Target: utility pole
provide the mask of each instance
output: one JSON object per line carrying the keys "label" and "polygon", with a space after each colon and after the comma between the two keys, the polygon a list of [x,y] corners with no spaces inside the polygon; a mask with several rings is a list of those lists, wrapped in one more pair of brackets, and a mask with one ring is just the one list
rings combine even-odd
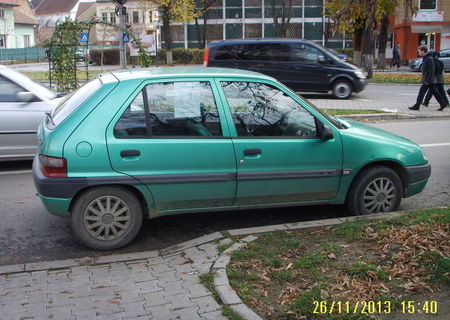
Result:
{"label": "utility pole", "polygon": [[123,5],[128,1],[126,0],[114,0],[112,1],[118,4],[115,9],[116,14],[119,16],[119,46],[120,64],[122,69],[126,69],[126,54],[124,42],[124,33],[125,25],[124,14],[126,14],[126,7]]}

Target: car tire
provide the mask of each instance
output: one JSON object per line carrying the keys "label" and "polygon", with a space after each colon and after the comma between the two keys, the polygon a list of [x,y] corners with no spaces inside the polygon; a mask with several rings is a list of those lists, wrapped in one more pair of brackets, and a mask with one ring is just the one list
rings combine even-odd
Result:
{"label": "car tire", "polygon": [[347,80],[343,79],[339,79],[333,83],[332,89],[332,93],[335,98],[340,99],[347,99],[351,96],[353,92],[353,88],[351,83]]}
{"label": "car tire", "polygon": [[390,168],[383,166],[375,166],[362,170],[357,176],[353,182],[348,192],[346,202],[347,210],[353,215],[363,215],[387,212],[392,212],[397,210],[400,204],[402,196],[402,184],[401,180],[396,172]]}
{"label": "car tire", "polygon": [[98,187],[87,191],[80,196],[73,205],[71,216],[72,228],[78,239],[87,247],[97,250],[107,250],[116,249],[125,246],[135,238],[141,227],[143,218],[142,207],[139,200],[133,193],[126,189],[121,187],[113,187]]}

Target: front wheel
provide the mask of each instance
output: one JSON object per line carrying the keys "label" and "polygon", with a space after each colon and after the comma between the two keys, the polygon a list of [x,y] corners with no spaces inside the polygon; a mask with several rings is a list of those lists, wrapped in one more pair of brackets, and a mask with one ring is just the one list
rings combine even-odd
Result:
{"label": "front wheel", "polygon": [[349,212],[354,215],[359,215],[372,214],[386,212],[392,212],[397,210],[400,204],[402,196],[402,184],[400,179],[396,172],[388,167],[381,166],[377,166],[366,169],[359,173],[348,192],[347,197],[346,205]]}
{"label": "front wheel", "polygon": [[97,250],[105,250],[116,249],[124,246],[135,238],[142,224],[142,208],[139,199],[131,192],[124,188],[118,187],[99,187],[87,191],[80,196],[76,201],[72,210],[72,227],[74,232],[81,242],[88,247]]}
{"label": "front wheel", "polygon": [[345,99],[349,98],[352,94],[353,90],[352,85],[349,81],[342,79],[343,80],[338,80],[333,84],[332,91],[333,96],[338,99]]}

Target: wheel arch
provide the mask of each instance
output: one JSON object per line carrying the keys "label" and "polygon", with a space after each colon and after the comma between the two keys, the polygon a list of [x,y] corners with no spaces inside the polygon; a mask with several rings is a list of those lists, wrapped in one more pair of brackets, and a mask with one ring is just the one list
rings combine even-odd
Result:
{"label": "wheel arch", "polygon": [[102,188],[106,187],[121,188],[131,192],[136,196],[140,203],[141,207],[143,211],[143,217],[149,217],[149,210],[147,202],[144,196],[140,190],[131,185],[125,184],[99,184],[95,185],[89,186],[78,191],[72,199],[69,206],[69,216],[71,216],[73,207],[77,200],[85,193],[96,188],[102,187]]}
{"label": "wheel arch", "polygon": [[353,91],[355,91],[356,87],[355,89],[354,79],[350,76],[345,74],[338,74],[330,80],[329,85],[329,91],[332,90],[334,85],[337,81],[344,80],[348,81],[351,85]]}
{"label": "wheel arch", "polygon": [[350,184],[345,198],[347,200],[349,193],[358,177],[365,171],[370,168],[380,166],[384,166],[389,168],[393,170],[399,177],[402,183],[402,187],[403,195],[406,190],[406,188],[408,184],[408,176],[406,171],[404,167],[400,164],[394,161],[386,160],[379,160],[381,161],[376,161],[368,163],[359,169],[357,173],[354,176]]}

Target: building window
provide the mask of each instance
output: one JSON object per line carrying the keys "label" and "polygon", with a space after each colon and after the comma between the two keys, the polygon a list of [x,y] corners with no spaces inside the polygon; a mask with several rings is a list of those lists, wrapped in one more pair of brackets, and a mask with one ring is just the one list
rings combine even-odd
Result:
{"label": "building window", "polygon": [[153,21],[153,11],[149,11],[149,22],[152,23]]}
{"label": "building window", "polygon": [[6,48],[7,46],[7,35],[2,34],[1,36],[0,34],[0,48]]}
{"label": "building window", "polygon": [[125,23],[128,24],[129,22],[129,14],[125,14],[124,17]]}
{"label": "building window", "polygon": [[141,23],[139,21],[139,12],[137,11],[133,11],[133,24],[137,24]]}
{"label": "building window", "polygon": [[3,9],[1,10],[0,11],[0,19],[5,19],[5,13]]}
{"label": "building window", "polygon": [[420,10],[437,10],[437,0],[420,0]]}
{"label": "building window", "polygon": [[110,23],[115,24],[116,22],[116,16],[114,12],[113,12],[111,13],[110,14]]}
{"label": "building window", "polygon": [[24,47],[27,48],[31,47],[31,39],[30,35],[23,35],[23,37]]}
{"label": "building window", "polygon": [[107,22],[108,22],[108,13],[104,12],[102,14],[102,21]]}

